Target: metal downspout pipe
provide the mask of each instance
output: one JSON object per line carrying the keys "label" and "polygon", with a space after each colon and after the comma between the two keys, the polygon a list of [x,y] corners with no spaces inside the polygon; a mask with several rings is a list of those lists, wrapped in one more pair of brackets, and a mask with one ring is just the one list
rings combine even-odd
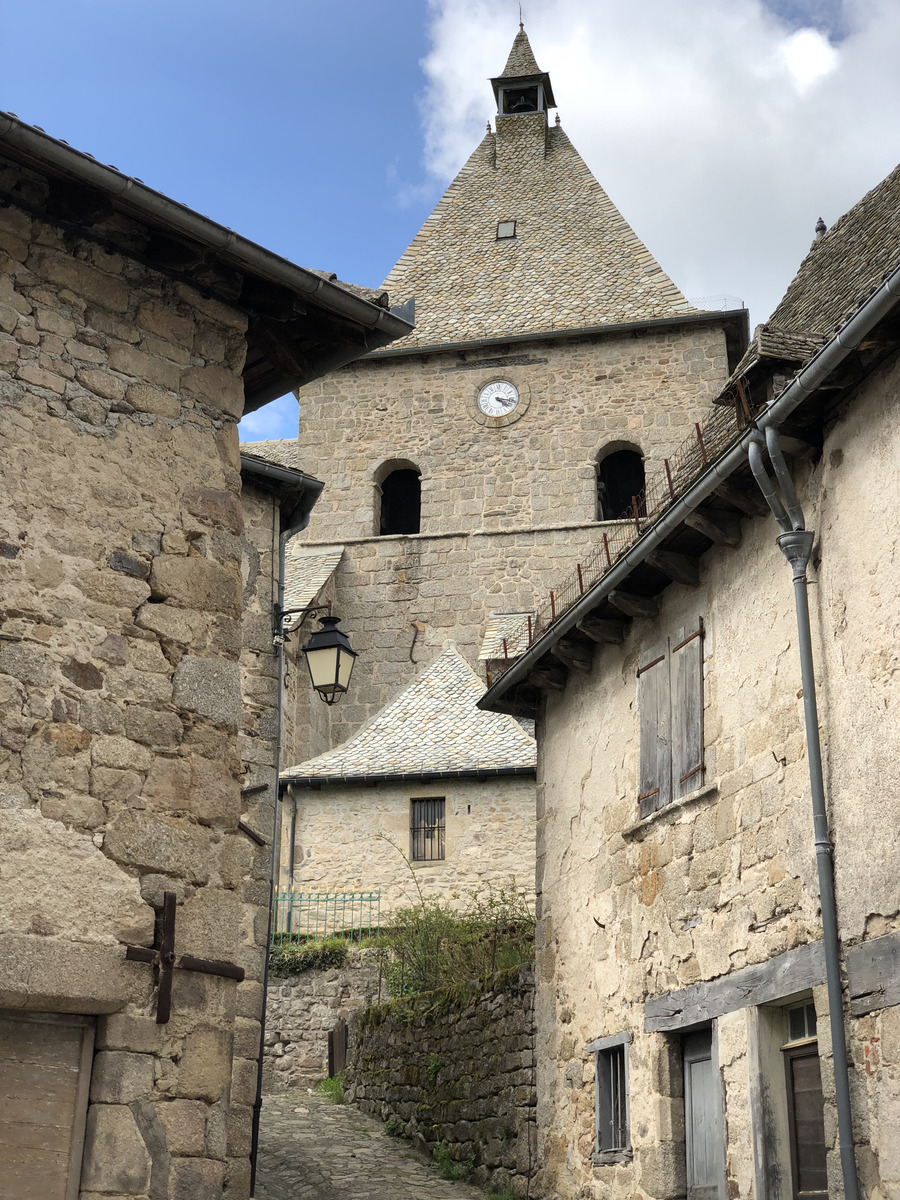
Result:
{"label": "metal downspout pipe", "polygon": [[[272,841],[271,845],[270,890],[266,930],[266,948],[262,986],[262,1005],[260,1019],[260,1036],[256,1091],[253,1109],[250,1158],[251,1171],[250,1186],[250,1200],[255,1196],[259,1143],[259,1131],[261,1111],[270,944],[278,866],[280,861],[280,811],[281,803],[280,770],[282,735],[284,683],[284,662],[283,641],[280,628],[274,642],[277,671],[278,689],[276,713],[276,741]],[[278,556],[277,599],[277,614],[284,610],[286,545],[290,539],[308,526],[311,509],[323,487],[320,481],[310,481],[318,486],[308,488],[288,523],[280,530]]]}
{"label": "metal downspout pipe", "polygon": [[[804,515],[780,447],[777,429],[771,426],[749,443],[748,456],[752,472],[782,532],[775,541],[792,569],[799,647],[807,751],[813,812],[814,834],[822,924],[832,1049],[841,1169],[846,1200],[859,1200],[860,1193],[854,1149],[848,1061],[844,1020],[840,949],[834,881],[833,846],[830,838],[825,797],[808,597],[807,570],[815,535],[805,528]],[[775,473],[774,481],[769,475],[763,460],[761,445],[764,439]]]}

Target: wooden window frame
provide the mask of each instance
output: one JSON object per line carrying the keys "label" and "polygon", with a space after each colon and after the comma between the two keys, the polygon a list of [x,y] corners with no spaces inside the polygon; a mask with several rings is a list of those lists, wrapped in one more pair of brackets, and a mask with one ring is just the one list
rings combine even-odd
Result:
{"label": "wooden window frame", "polygon": [[[446,861],[446,797],[417,797],[410,799],[410,861],[418,864]],[[434,819],[430,824],[428,820],[429,812],[427,806],[432,806]],[[417,821],[418,816],[424,817],[423,821]]]}
{"label": "wooden window frame", "polygon": [[[630,1140],[630,1100],[628,1047],[633,1041],[633,1032],[625,1032],[597,1039],[585,1048],[594,1055],[595,1069],[595,1133],[592,1160],[594,1165],[631,1161],[633,1157]],[[622,1135],[620,1139],[613,1136],[612,1127],[614,1120],[613,1110],[617,1099],[622,1116]],[[621,1141],[622,1145],[614,1145],[614,1141]],[[613,1094],[618,1090],[619,1096]]]}
{"label": "wooden window frame", "polygon": [[664,638],[641,656],[637,670],[640,756],[640,776],[638,799],[640,817],[644,818],[702,787],[705,772],[704,716],[704,622],[699,617],[695,627],[682,627],[673,638]]}

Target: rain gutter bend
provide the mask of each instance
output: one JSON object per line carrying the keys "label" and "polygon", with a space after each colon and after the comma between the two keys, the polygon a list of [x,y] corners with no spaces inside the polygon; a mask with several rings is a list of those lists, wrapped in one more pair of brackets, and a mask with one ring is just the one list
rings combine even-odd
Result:
{"label": "rain gutter bend", "polygon": [[387,341],[408,335],[415,326],[386,309],[359,297],[222,226],[208,218],[152,189],[137,179],[128,176],[7,113],[0,113],[0,149],[3,142],[23,152],[38,163],[49,164],[74,179],[121,201],[135,214],[152,220],[199,242],[222,255],[235,265],[296,292],[315,298],[324,307],[368,329],[374,330]]}
{"label": "rain gutter bend", "polygon": [[758,429],[777,428],[806,399],[812,394],[900,299],[900,270],[898,266],[847,323],[801,370],[784,391],[759,414],[754,423],[623,556],[614,566],[541,636],[528,649],[478,701],[478,707],[488,711],[513,687],[525,680],[539,660],[612,591],[621,586],[636,567],[715,491],[716,487],[746,461],[749,445]]}

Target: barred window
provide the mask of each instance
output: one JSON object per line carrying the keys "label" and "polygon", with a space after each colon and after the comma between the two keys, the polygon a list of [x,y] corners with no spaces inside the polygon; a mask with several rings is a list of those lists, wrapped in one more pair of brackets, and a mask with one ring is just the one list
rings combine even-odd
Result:
{"label": "barred window", "polygon": [[436,861],[445,859],[445,798],[437,799],[412,799],[411,804],[411,814],[410,837],[412,861]]}
{"label": "barred window", "polygon": [[587,1047],[595,1056],[595,1136],[594,1159],[600,1162],[627,1160],[630,1156],[629,1105],[628,1091],[627,1048],[633,1036],[629,1031],[598,1040]]}

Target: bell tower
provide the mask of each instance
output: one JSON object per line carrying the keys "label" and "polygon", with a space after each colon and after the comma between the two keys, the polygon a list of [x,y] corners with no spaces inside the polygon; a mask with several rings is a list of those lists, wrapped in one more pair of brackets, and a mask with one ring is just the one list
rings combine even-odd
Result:
{"label": "bell tower", "polygon": [[507,167],[525,166],[527,160],[536,156],[544,158],[547,150],[548,110],[555,105],[549,74],[540,70],[523,27],[521,23],[503,72],[491,81],[497,105],[496,128],[496,166],[500,169]]}

